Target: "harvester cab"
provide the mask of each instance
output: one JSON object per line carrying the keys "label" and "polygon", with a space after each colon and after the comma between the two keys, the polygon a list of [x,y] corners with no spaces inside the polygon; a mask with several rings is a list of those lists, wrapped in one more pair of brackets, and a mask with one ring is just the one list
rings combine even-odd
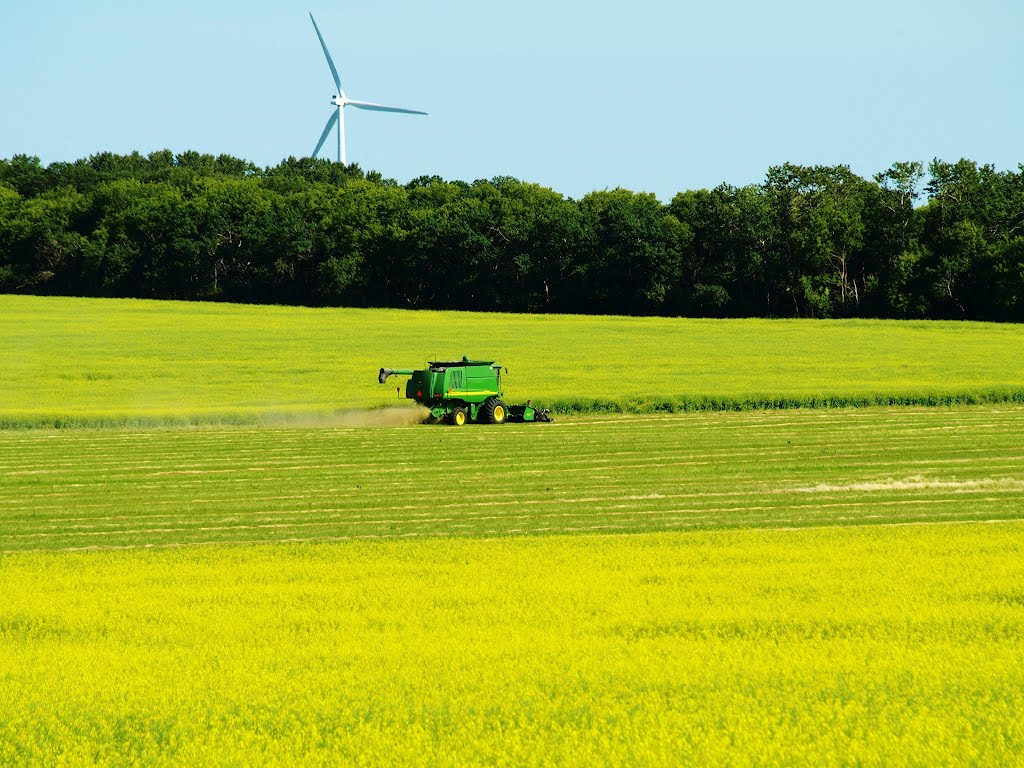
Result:
{"label": "harvester cab", "polygon": [[548,410],[538,410],[530,404],[509,406],[504,403],[501,382],[502,367],[493,361],[472,360],[464,356],[460,361],[428,361],[428,368],[420,370],[380,368],[378,380],[381,385],[392,375],[410,377],[405,388],[405,397],[414,400],[430,410],[430,418],[460,426],[469,421],[494,424],[507,422],[547,422],[552,420]]}

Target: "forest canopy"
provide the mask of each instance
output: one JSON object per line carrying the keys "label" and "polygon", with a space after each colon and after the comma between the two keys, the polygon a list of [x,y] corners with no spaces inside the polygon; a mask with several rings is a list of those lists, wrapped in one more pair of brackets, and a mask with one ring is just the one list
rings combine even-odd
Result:
{"label": "forest canopy", "polygon": [[22,155],[0,160],[0,292],[296,304],[503,311],[725,317],[845,317],[940,318],[1024,321],[1024,164],[1015,173],[970,161],[900,162],[866,180],[845,167],[776,165],[760,185],[681,191],[666,205],[653,195],[621,189],[595,191],[575,201],[540,185],[503,177],[469,183],[422,176],[403,185],[372,172],[323,160],[291,158],[263,170],[235,157],[161,151],[145,156],[102,153],[75,162],[41,165],[38,158]]}

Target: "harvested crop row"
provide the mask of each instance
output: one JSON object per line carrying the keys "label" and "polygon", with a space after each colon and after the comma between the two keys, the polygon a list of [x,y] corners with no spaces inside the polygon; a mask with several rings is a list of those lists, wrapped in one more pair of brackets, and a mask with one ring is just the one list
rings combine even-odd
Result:
{"label": "harvested crop row", "polygon": [[1024,408],[931,410],[847,410],[822,419],[819,412],[749,413],[568,421],[553,425],[452,428],[423,426],[397,429],[156,430],[139,432],[0,432],[0,550],[71,549],[358,537],[481,536],[602,530],[629,532],[694,528],[810,526],[893,523],[903,521],[1009,520],[1024,517]]}

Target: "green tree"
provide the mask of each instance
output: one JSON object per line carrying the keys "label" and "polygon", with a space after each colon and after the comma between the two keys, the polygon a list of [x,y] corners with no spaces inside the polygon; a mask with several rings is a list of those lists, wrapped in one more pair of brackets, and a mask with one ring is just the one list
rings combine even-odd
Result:
{"label": "green tree", "polygon": [[686,233],[678,220],[651,194],[617,189],[589,194],[580,201],[580,207],[594,233],[585,267],[580,272],[585,281],[590,301],[589,311],[614,314],[652,314],[664,310],[674,286],[678,285],[681,257],[680,246],[686,239]]}
{"label": "green tree", "polygon": [[925,308],[921,299],[921,262],[926,259],[926,252],[920,240],[921,220],[916,211],[924,175],[923,165],[918,162],[900,162],[874,176],[875,186],[868,189],[865,202],[865,251],[871,255],[872,268],[865,285],[868,313],[875,316],[900,317],[915,317],[923,315]]}
{"label": "green tree", "polygon": [[714,316],[758,314],[764,311],[764,263],[766,216],[765,198],[759,188],[753,186],[738,188],[728,185],[721,185],[713,190],[700,190],[678,193],[673,200],[670,208],[675,216],[690,232],[689,242],[682,249],[682,313],[691,316]]}
{"label": "green tree", "polygon": [[[863,246],[865,227],[862,214],[869,185],[846,166],[825,167],[821,166],[804,167],[786,164],[770,169],[764,186],[771,214],[769,231],[771,262],[769,290],[777,295],[784,294],[792,303],[792,314],[822,317],[837,314],[857,314],[868,275],[868,264]],[[781,311],[784,303],[777,300],[776,306]]]}
{"label": "green tree", "polygon": [[14,261],[20,264],[20,271],[24,282],[20,289],[28,289],[35,293],[67,293],[76,291],[80,269],[80,260],[84,238],[80,232],[82,219],[87,209],[87,199],[71,187],[58,187],[24,200],[21,210],[24,238],[14,246]]}
{"label": "green tree", "polygon": [[923,211],[923,236],[930,257],[925,269],[931,288],[932,316],[975,318],[1015,316],[1016,294],[1013,262],[1015,250],[1010,244],[1024,229],[1024,196],[1019,175],[1010,172],[998,173],[992,165],[981,166],[964,159],[952,164],[934,160],[929,166],[930,179],[927,188],[931,199]]}
{"label": "green tree", "polygon": [[15,248],[27,238],[27,229],[22,210],[23,202],[22,197],[13,186],[5,182],[0,182],[0,292],[13,292],[18,290],[26,283],[26,276],[23,266],[16,263]]}
{"label": "green tree", "polygon": [[356,179],[340,189],[327,190],[322,198],[314,243],[314,257],[317,279],[315,293],[318,302],[353,305],[390,304],[392,277],[386,265],[399,255],[407,233],[408,195],[404,189]]}
{"label": "green tree", "polygon": [[105,246],[97,261],[89,265],[92,280],[101,285],[109,295],[163,298],[183,298],[188,296],[187,281],[181,278],[181,264],[176,262],[172,242],[176,226],[188,230],[192,223],[182,216],[183,206],[181,190],[167,182],[143,183],[135,179],[121,179],[99,185],[95,195],[93,213],[96,223],[93,233],[95,239],[105,238]]}
{"label": "green tree", "polygon": [[5,183],[14,189],[23,197],[33,197],[52,187],[46,171],[42,166],[38,157],[21,154],[16,154],[9,160],[0,159],[0,183]]}

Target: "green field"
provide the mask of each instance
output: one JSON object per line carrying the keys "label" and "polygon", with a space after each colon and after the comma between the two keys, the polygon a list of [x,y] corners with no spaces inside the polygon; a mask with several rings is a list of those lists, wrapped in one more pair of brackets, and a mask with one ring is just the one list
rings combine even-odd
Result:
{"label": "green field", "polygon": [[0,551],[392,537],[475,536],[576,532],[637,532],[742,527],[791,527],[934,521],[1024,519],[1024,407],[1003,407],[819,410],[577,418],[548,425],[473,426],[459,429],[424,425],[392,429],[214,427],[198,429],[3,431],[0,438]]}
{"label": "green field", "polygon": [[713,320],[484,314],[282,307],[44,297],[0,296],[0,426],[107,425],[278,421],[296,414],[328,414],[345,409],[375,407],[396,402],[394,387],[377,385],[376,372],[382,366],[418,367],[426,360],[460,355],[496,359],[509,368],[505,392],[510,403],[530,399],[561,412],[599,410],[639,412],[776,406],[1024,401],[1024,328],[1012,325],[946,322]]}
{"label": "green field", "polygon": [[370,542],[121,552],[14,554],[0,558],[0,760],[1,764],[384,765],[1000,765],[1018,765],[1024,754],[1024,541],[1020,524],[639,535]]}

